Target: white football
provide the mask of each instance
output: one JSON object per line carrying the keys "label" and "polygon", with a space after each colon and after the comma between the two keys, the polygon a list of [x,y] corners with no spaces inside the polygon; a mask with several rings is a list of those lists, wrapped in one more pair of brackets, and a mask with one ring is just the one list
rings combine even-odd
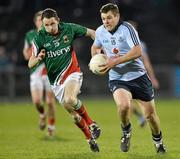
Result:
{"label": "white football", "polygon": [[97,75],[101,75],[105,74],[105,72],[101,72],[101,70],[102,68],[98,66],[101,65],[102,65],[106,63],[107,59],[107,57],[103,54],[97,54],[91,58],[89,65],[90,70],[95,74]]}

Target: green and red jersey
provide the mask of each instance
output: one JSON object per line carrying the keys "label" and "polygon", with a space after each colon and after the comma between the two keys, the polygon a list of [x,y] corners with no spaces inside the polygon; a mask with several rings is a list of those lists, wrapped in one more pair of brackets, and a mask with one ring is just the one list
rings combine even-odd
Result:
{"label": "green and red jersey", "polygon": [[46,54],[44,59],[43,60],[46,66],[47,70],[47,72],[51,85],[54,85],[63,83],[64,81],[68,76],[69,75],[74,72],[80,72],[80,68],[77,60],[75,51],[73,49],[73,42],[76,38],[80,37],[85,36],[87,32],[87,28],[77,24],[69,23],[60,23],[58,27],[59,31],[59,32],[56,36],[52,35],[45,31],[45,27],[41,29],[38,34],[35,38],[33,42],[33,53],[37,56],[42,48],[46,50]]}

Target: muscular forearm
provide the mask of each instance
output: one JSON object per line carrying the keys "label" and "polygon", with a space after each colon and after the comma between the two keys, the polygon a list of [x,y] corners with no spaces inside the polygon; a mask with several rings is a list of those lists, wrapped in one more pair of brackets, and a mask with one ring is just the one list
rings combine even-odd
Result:
{"label": "muscular forearm", "polygon": [[155,79],[155,77],[156,79],[155,74],[153,70],[152,65],[146,65],[145,63],[145,67],[150,78],[151,79]]}
{"label": "muscular forearm", "polygon": [[32,68],[37,65],[40,61],[41,60],[37,57],[35,57],[31,56],[28,63],[28,67],[31,68]]}
{"label": "muscular forearm", "polygon": [[116,64],[119,64],[130,61],[137,58],[141,56],[141,48],[138,46],[134,46],[128,53],[122,56],[120,56],[117,58],[116,59]]}
{"label": "muscular forearm", "polygon": [[33,53],[29,60],[28,65],[29,68],[31,68],[37,65],[38,63],[44,59],[45,55],[45,49],[41,49],[40,54],[39,52],[38,56],[34,56],[36,55],[34,54]]}
{"label": "muscular forearm", "polygon": [[155,78],[155,76],[154,71],[149,58],[148,56],[143,54],[143,59],[144,65],[150,78]]}

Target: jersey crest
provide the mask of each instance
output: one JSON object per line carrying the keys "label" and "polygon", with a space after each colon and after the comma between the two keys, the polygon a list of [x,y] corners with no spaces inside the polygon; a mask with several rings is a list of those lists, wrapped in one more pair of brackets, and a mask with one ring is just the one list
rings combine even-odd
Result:
{"label": "jersey crest", "polygon": [[69,41],[68,36],[66,35],[63,36],[64,43],[70,42]]}

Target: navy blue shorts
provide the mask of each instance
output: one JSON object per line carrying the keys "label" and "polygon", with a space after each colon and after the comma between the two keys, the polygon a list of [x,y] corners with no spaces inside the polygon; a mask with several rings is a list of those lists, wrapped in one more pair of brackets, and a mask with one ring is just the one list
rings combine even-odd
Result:
{"label": "navy blue shorts", "polygon": [[133,100],[134,99],[139,99],[143,101],[151,101],[154,97],[154,92],[151,81],[150,80],[146,73],[145,75],[141,76],[140,77],[130,81],[126,81],[114,80],[109,81],[109,86],[110,90],[112,93],[116,90],[120,88],[122,88],[130,92],[131,92]]}

